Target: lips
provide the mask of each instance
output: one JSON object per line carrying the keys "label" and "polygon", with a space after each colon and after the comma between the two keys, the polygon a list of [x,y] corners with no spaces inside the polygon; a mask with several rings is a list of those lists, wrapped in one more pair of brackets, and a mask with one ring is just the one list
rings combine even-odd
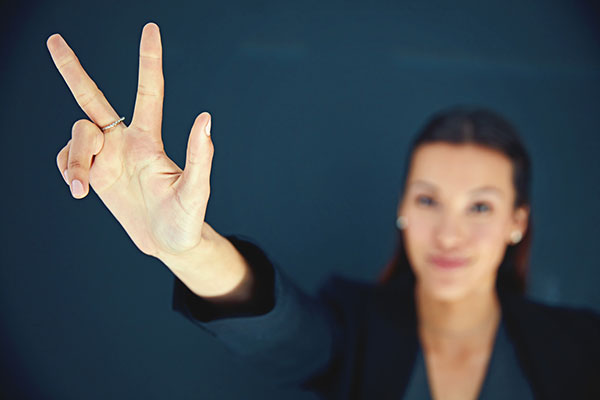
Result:
{"label": "lips", "polygon": [[444,268],[455,268],[467,265],[468,258],[450,257],[436,256],[432,256],[430,259],[433,264],[439,267]]}

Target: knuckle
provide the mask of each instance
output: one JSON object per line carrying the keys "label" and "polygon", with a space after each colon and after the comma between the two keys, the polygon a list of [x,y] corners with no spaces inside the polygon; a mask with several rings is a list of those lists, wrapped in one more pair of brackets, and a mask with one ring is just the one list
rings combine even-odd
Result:
{"label": "knuckle", "polygon": [[82,119],[75,122],[72,127],[72,134],[74,134],[77,132],[83,131],[85,127],[87,121]]}
{"label": "knuckle", "polygon": [[207,150],[191,151],[190,152],[190,160],[191,160],[193,164],[198,164],[202,165],[206,164],[210,164],[212,156],[213,150],[211,149],[205,149]]}
{"label": "knuckle", "polygon": [[87,120],[84,119],[76,121],[73,125],[72,130],[72,138],[74,139],[78,137],[83,137],[88,138],[93,134],[90,128],[90,126],[91,122]]}
{"label": "knuckle", "polygon": [[75,169],[82,168],[82,164],[79,160],[75,159],[71,160],[69,160],[68,165],[69,169]]}
{"label": "knuckle", "polygon": [[80,99],[80,104],[83,109],[87,108],[95,99],[100,98],[104,95],[103,94],[97,87],[93,87],[89,91],[85,91],[79,94],[78,98]]}
{"label": "knuckle", "polygon": [[73,64],[77,64],[78,60],[76,56],[73,55],[63,59],[57,63],[57,68],[59,71],[63,71],[67,68],[71,67]]}
{"label": "knuckle", "polygon": [[199,156],[194,152],[190,152],[188,156],[188,161],[191,165],[195,165],[200,164],[201,160]]}
{"label": "knuckle", "polygon": [[162,90],[159,88],[149,86],[139,82],[137,92],[140,95],[150,97],[161,97],[162,95]]}

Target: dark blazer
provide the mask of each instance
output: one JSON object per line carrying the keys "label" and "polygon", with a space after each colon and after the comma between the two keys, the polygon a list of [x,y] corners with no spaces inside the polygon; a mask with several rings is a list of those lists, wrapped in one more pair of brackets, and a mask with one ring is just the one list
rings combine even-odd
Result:
{"label": "dark blazer", "polygon": [[[239,311],[217,309],[192,292],[176,277],[173,298],[173,307],[210,334],[216,337],[234,352],[263,370],[269,379],[314,390],[325,398],[340,399],[401,399],[407,387],[419,347],[413,285],[408,279],[397,279],[384,285],[368,284],[340,278],[331,278],[315,298],[302,293],[260,249],[249,241],[230,235],[230,240],[249,262],[260,283],[257,293],[257,301],[250,309]],[[591,311],[546,306],[513,294],[499,293],[503,317],[508,335],[515,347],[518,360],[537,399],[600,399],[600,315]]]}

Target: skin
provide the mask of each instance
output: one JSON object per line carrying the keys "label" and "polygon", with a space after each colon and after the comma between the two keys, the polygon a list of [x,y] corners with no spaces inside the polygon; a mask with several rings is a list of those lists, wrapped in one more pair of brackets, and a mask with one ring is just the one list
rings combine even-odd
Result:
{"label": "skin", "polygon": [[[415,293],[419,323],[419,337],[424,350],[429,381],[433,397],[437,399],[473,399],[477,397],[486,372],[501,314],[495,286],[498,268],[508,245],[512,245],[510,234],[514,231],[525,232],[530,209],[526,207],[514,208],[515,191],[512,181],[512,166],[509,158],[497,151],[471,144],[453,144],[437,142],[420,146],[413,155],[405,192],[398,211],[408,222],[403,235],[408,258],[417,279]],[[466,259],[466,265],[454,268],[441,268],[432,262],[431,256],[439,256]]]}
{"label": "skin", "polygon": [[[139,77],[134,114],[130,126],[122,123],[104,132],[99,128],[118,120],[119,116],[83,68],[75,54],[59,34],[52,35],[46,42],[54,63],[89,120],[80,120],[73,125],[71,138],[57,155],[57,166],[75,199],[84,199],[92,188],[142,252],[160,259],[194,293],[218,304],[233,306],[248,303],[254,283],[246,261],[230,242],[204,221],[210,193],[210,174],[214,149],[210,134],[212,117],[206,112],[196,116],[189,137],[185,169],[181,170],[164,152],[161,129],[164,86],[160,32],[157,24],[149,23],[143,28],[140,46]],[[491,349],[500,311],[493,284],[499,263],[513,230],[525,231],[528,211],[511,209],[514,194],[510,176],[510,163],[502,154],[474,146],[455,146],[437,143],[423,146],[414,153],[408,183],[398,212],[410,221],[405,236],[409,258],[418,280],[416,291],[420,338],[425,351],[430,383],[435,399],[476,398]],[[435,271],[427,258],[432,254],[469,257],[469,266],[459,271]],[[491,203],[495,209],[491,215],[475,215],[468,212],[474,202],[479,200]],[[474,195],[468,191],[481,186],[495,186],[503,193],[500,197],[485,193]],[[434,198],[436,206],[426,206],[414,200],[419,193]],[[417,181],[426,181],[429,185],[413,185]]]}
{"label": "skin", "polygon": [[206,111],[196,117],[189,136],[185,169],[181,170],[165,153],[161,133],[164,81],[162,69],[162,48],[159,27],[152,22],[143,27],[139,51],[139,80],[133,117],[130,126],[122,123],[104,132],[99,128],[118,120],[119,116],[83,68],[73,51],[59,34],[49,36],[47,46],[54,63],[78,103],[89,119],[77,121],[73,126],[71,138],[57,156],[57,166],[76,200],[85,198],[91,187],[123,227],[137,247],[144,253],[158,258],[195,293],[217,303],[237,304],[247,302],[254,284],[245,260],[227,239],[221,236],[204,221],[210,193],[210,174],[214,149],[210,134],[212,117]]}

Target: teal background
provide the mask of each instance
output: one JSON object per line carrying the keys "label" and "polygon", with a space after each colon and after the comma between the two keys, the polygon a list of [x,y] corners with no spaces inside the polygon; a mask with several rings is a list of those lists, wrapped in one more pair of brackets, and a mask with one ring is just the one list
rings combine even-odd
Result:
{"label": "teal background", "polygon": [[497,110],[518,126],[533,158],[534,240],[529,295],[548,303],[600,309],[598,242],[600,220],[599,199],[600,35],[597,5],[583,1],[436,1],[398,2],[322,1],[286,2],[265,0],[216,2],[100,1],[4,2],[0,11],[0,103],[3,224],[0,265],[0,387],[7,399],[240,399],[269,398],[314,399],[311,394],[276,387],[229,354],[218,342],[171,310],[172,274],[160,261],[142,254],[93,192],[81,201],[73,199],[56,166],[56,155],[69,139],[72,123],[84,117],[54,66],[44,44],[48,36],[60,31],[114,107],[130,121],[136,91],[139,37],[143,24],[153,20],[161,26],[166,80],[163,133],[167,154],[183,168],[189,128],[198,112],[212,112],[215,150],[207,221],[222,234],[238,233],[252,238],[307,291],[313,292],[333,273],[373,281],[391,256],[395,238],[394,218],[406,148],[415,132],[434,111],[453,104],[476,104]]}

